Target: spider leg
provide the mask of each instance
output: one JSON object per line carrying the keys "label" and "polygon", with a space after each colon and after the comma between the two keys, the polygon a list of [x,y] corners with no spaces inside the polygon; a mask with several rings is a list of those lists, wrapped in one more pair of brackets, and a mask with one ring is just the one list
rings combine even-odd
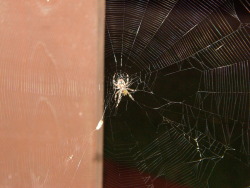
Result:
{"label": "spider leg", "polygon": [[120,90],[118,90],[115,94],[115,101],[116,101],[118,93]]}
{"label": "spider leg", "polygon": [[128,84],[129,82],[129,75],[127,74],[126,73],[127,79],[126,83]]}
{"label": "spider leg", "polygon": [[117,102],[116,107],[117,108],[120,102],[122,97],[121,93],[122,93],[120,89],[119,92],[118,96],[119,94]]}
{"label": "spider leg", "polygon": [[133,92],[135,92],[136,90],[128,88],[126,89]]}
{"label": "spider leg", "polygon": [[115,81],[116,72],[113,77],[113,83],[116,87],[117,85],[117,83]]}
{"label": "spider leg", "polygon": [[134,101],[134,99],[130,93],[128,92],[129,97]]}

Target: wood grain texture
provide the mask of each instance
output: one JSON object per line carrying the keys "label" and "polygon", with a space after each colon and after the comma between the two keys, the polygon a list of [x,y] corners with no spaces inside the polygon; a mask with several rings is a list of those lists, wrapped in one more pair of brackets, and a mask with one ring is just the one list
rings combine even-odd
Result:
{"label": "wood grain texture", "polygon": [[95,131],[96,126],[101,117],[103,104],[103,58],[104,2],[99,0],[75,0],[71,1],[61,0],[22,0],[20,1],[0,1],[0,107],[0,187],[13,187],[17,188],[42,187],[82,187],[87,188],[102,187],[102,130]]}

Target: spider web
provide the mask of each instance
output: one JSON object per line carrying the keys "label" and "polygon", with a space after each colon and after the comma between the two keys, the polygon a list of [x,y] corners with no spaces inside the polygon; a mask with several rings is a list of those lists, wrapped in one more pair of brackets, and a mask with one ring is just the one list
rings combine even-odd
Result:
{"label": "spider web", "polygon": [[[166,1],[154,0],[106,0],[105,64],[105,80],[106,84],[105,105],[104,187],[246,187],[250,185],[250,65],[249,61],[250,43],[250,19],[249,15],[250,5],[247,0],[234,1],[230,0],[170,0]],[[115,90],[113,84],[113,77],[115,75],[128,74],[132,84],[129,88],[137,90],[132,94],[135,101],[126,96],[122,96],[121,102],[117,109],[114,98]]]}

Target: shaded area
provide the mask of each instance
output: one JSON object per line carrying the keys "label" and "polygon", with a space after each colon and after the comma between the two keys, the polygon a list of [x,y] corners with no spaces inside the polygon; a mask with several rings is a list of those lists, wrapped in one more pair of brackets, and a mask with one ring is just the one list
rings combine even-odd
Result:
{"label": "shaded area", "polygon": [[[104,187],[206,187],[219,188],[223,187],[238,188],[250,186],[250,136],[250,77],[249,52],[250,48],[249,27],[250,20],[249,13],[249,4],[246,0],[239,1],[227,0],[197,1],[193,0],[165,1],[151,0],[147,1],[125,0],[106,0],[105,62],[105,102],[104,179]],[[123,96],[117,109],[114,97],[115,91],[113,84],[114,73],[122,78],[122,74],[128,74],[132,84],[128,87],[137,90],[131,93],[135,100],[131,100],[128,96]]]}

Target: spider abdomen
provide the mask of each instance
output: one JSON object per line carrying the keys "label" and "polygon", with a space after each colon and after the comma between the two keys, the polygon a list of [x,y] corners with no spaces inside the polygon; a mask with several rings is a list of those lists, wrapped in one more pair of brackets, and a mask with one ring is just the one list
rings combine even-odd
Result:
{"label": "spider abdomen", "polygon": [[126,96],[128,93],[129,92],[125,89],[124,88],[122,92],[123,96]]}

